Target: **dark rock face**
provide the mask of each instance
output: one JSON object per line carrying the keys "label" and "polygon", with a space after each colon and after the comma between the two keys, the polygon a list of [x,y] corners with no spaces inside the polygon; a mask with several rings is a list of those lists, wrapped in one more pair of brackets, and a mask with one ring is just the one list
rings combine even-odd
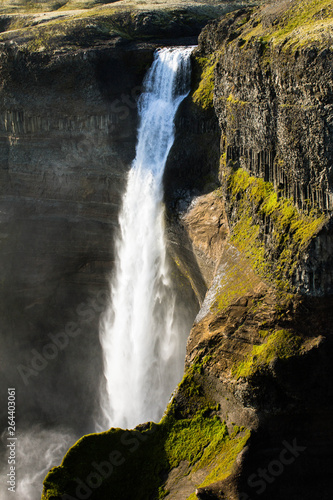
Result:
{"label": "dark rock face", "polygon": [[[206,57],[216,55],[214,105],[221,131],[221,151],[220,178],[224,185],[226,217],[231,236],[239,219],[236,196],[232,196],[225,180],[228,171],[241,168],[252,176],[272,183],[280,199],[286,197],[302,210],[319,210],[327,214],[327,221],[301,255],[291,283],[302,293],[282,309],[275,292],[249,268],[249,262],[225,240],[212,284],[189,337],[186,362],[187,369],[206,358],[201,374],[196,381],[205,395],[212,395],[219,404],[221,417],[252,429],[252,436],[230,477],[197,489],[197,497],[234,500],[297,498],[331,498],[331,486],[327,480],[332,462],[330,454],[332,433],[329,422],[332,417],[333,392],[331,359],[332,353],[332,281],[331,220],[332,172],[332,96],[328,82],[332,81],[332,54],[326,48],[306,45],[298,50],[286,50],[254,39],[243,40],[240,27],[252,17],[250,11],[240,11],[206,27],[200,37],[199,56]],[[301,350],[284,359],[275,354],[257,370],[247,364],[250,360],[255,366],[260,356],[262,341],[262,330],[289,332],[302,343]],[[269,245],[271,228],[267,219],[261,221],[259,232],[261,239],[267,242],[265,258],[273,259]],[[196,229],[198,214],[194,217],[192,207],[186,217],[190,223],[189,232],[193,248],[200,246]],[[185,412],[184,394],[180,391],[175,400],[180,412]],[[217,218],[222,217],[223,211],[217,205],[211,214]],[[257,224],[257,215],[253,210],[251,222]],[[201,234],[201,246],[205,240]]]}
{"label": "dark rock face", "polygon": [[[293,200],[296,206],[305,211],[320,210],[330,214],[332,210],[332,168],[333,154],[332,145],[333,123],[332,118],[333,104],[330,83],[332,79],[332,53],[326,46],[306,45],[287,49],[272,42],[262,42],[256,37],[246,43],[242,36],[241,25],[251,24],[251,11],[241,10],[220,21],[215,21],[205,28],[200,37],[199,54],[203,56],[216,55],[214,105],[221,130],[221,150],[223,164],[236,168],[241,167],[250,174],[271,183],[279,195]],[[317,296],[333,292],[332,260],[330,251],[332,236],[329,223],[309,247],[307,254],[298,265],[293,278],[294,284],[300,292]],[[268,228],[263,228],[262,239],[266,238]],[[235,222],[230,210],[230,225]],[[256,26],[254,18],[251,25]]]}
{"label": "dark rock face", "polygon": [[[253,44],[252,48],[242,52],[241,48],[234,46],[222,56],[217,65],[218,84],[215,95],[215,104],[221,127],[225,134],[224,138],[227,158],[238,163],[250,172],[272,183],[285,196],[293,198],[299,207],[304,208],[309,201],[313,207],[316,203],[322,209],[332,210],[332,148],[330,138],[333,131],[332,115],[333,103],[328,83],[332,78],[332,54],[325,50],[307,49],[290,54],[267,48],[263,56],[263,47]],[[310,139],[316,135],[316,142]]]}
{"label": "dark rock face", "polygon": [[[219,128],[217,119],[213,109],[203,110],[191,100],[191,95],[180,105],[175,122],[176,135],[174,144],[170,152],[164,173],[165,199],[167,206],[173,211],[182,211],[188,202],[196,195],[210,192],[218,186],[218,175],[216,167],[219,156]],[[193,74],[196,69],[196,63],[193,58]]]}
{"label": "dark rock face", "polygon": [[101,355],[98,338],[99,315],[105,309],[108,293],[108,278],[113,265],[113,240],[126,174],[135,155],[137,119],[136,102],[145,72],[152,60],[154,46],[111,48],[101,51],[80,51],[70,56],[53,54],[29,55],[9,49],[1,53],[2,103],[0,113],[1,143],[0,147],[1,205],[1,324],[4,359],[2,370],[3,385],[16,386],[21,403],[17,415],[26,423],[40,421],[72,426],[74,417],[77,431],[90,430],[98,398],[98,381],[101,375]]}
{"label": "dark rock face", "polygon": [[[214,102],[223,136],[222,148],[227,160],[231,160],[255,175],[273,183],[282,195],[293,198],[298,206],[303,208],[309,203],[313,206],[317,204],[321,209],[332,209],[332,186],[333,180],[331,168],[333,151],[330,138],[333,132],[332,111],[333,104],[330,83],[332,79],[332,54],[329,49],[308,45],[295,49],[285,49],[272,43],[255,41],[246,44],[238,27],[250,19],[250,11],[241,10],[223,20],[213,22],[204,29],[200,37],[200,49],[203,54],[217,53],[215,97]],[[316,141],[311,140],[315,135]]]}

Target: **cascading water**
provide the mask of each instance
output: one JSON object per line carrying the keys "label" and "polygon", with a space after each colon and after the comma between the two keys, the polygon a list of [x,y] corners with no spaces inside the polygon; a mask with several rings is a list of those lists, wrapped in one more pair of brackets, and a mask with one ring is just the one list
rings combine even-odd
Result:
{"label": "cascading water", "polygon": [[158,421],[161,417],[172,392],[182,376],[186,342],[175,313],[175,296],[172,289],[166,255],[163,222],[163,197],[162,178],[167,157],[174,140],[174,118],[179,105],[189,90],[191,48],[158,49],[151,68],[146,76],[143,93],[139,101],[140,124],[135,159],[129,173],[127,186],[120,215],[120,234],[116,242],[116,269],[111,284],[111,304],[101,323],[100,336],[104,359],[104,372],[106,384],[101,394],[101,403],[104,419],[104,426],[130,428],[149,420]]}

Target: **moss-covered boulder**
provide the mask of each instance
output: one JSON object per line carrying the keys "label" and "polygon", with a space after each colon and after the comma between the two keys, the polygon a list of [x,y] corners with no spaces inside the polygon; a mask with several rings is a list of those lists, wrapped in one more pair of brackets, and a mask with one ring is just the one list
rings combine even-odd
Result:
{"label": "moss-covered boulder", "polygon": [[[73,446],[65,456],[62,465],[51,470],[44,482],[43,500],[55,500],[76,498],[109,499],[110,495],[114,498],[126,500],[134,499],[143,500],[150,498],[160,499],[173,496],[174,491],[181,491],[185,498],[193,499],[193,480],[199,472],[203,485],[228,476],[238,454],[245,445],[249,435],[247,431],[236,426],[230,431],[217,415],[217,409],[204,398],[198,404],[198,392],[193,377],[194,372],[200,368],[194,367],[181,384],[180,391],[185,391],[188,398],[195,399],[194,406],[196,410],[184,415],[176,415],[174,404],[170,405],[165,416],[159,424],[148,424],[140,426],[133,430],[112,429],[106,433],[86,435]],[[171,471],[173,477],[169,479]]]}

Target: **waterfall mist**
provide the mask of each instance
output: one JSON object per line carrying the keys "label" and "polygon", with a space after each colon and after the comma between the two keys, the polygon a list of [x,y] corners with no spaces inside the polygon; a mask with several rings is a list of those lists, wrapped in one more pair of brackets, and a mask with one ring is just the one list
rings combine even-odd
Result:
{"label": "waterfall mist", "polygon": [[[16,458],[17,468],[16,466],[17,473],[15,493],[8,491],[6,486],[8,478],[7,476],[9,468],[5,457],[3,461],[7,463],[1,470],[0,475],[2,486],[0,493],[0,500],[9,500],[15,498],[15,500],[37,500],[41,498],[43,481],[47,473],[52,467],[60,464],[64,455],[77,439],[72,432],[61,428],[57,429],[46,429],[36,425],[35,427],[26,431],[19,432],[17,436]],[[6,433],[3,434],[2,439],[5,448],[8,442]]]}
{"label": "waterfall mist", "polygon": [[135,160],[129,173],[127,186],[119,219],[120,230],[116,243],[116,266],[111,282],[111,301],[100,327],[100,339],[103,351],[105,384],[101,390],[101,405],[104,419],[101,428],[116,427],[131,428],[149,420],[158,421],[161,417],[172,392],[182,376],[187,334],[180,316],[177,311],[176,296],[173,289],[167,258],[164,231],[164,215],[162,178],[167,157],[174,140],[174,118],[179,105],[188,93],[190,80],[190,56],[192,48],[159,49],[144,82],[144,90],[139,102],[140,122]]}

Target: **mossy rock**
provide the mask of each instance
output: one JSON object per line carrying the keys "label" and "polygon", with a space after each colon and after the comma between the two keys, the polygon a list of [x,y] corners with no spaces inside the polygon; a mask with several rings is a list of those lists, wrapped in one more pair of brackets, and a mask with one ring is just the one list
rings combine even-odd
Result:
{"label": "mossy rock", "polygon": [[169,473],[183,463],[190,478],[200,469],[204,481],[200,480],[200,485],[229,476],[239,451],[243,449],[250,435],[249,431],[236,426],[230,434],[225,423],[218,417],[216,405],[197,395],[197,385],[194,375],[200,373],[201,367],[207,360],[195,364],[188,371],[179,387],[179,391],[190,400],[196,400],[196,411],[192,408],[192,415],[176,417],[175,400],[171,402],[160,424],[149,423],[139,426],[133,430],[112,429],[106,432],[84,436],[68,451],[61,465],[52,469],[45,479],[42,500],[64,500],[86,495],[93,499],[104,500],[114,499],[132,500],[134,488],[136,500],[161,499],[166,495],[165,484]]}
{"label": "mossy rock", "polygon": [[[226,170],[223,166],[227,200],[229,211],[233,213],[231,241],[250,261],[256,272],[275,286],[282,293],[294,292],[293,279],[295,270],[302,256],[312,240],[322,228],[327,220],[327,215],[318,209],[311,208],[306,212],[296,207],[290,199],[279,196],[272,184],[262,179],[252,176],[242,168]],[[269,228],[269,239],[266,238],[266,228]]]}
{"label": "mossy rock", "polygon": [[213,109],[214,83],[214,71],[216,64],[216,55],[214,54],[209,57],[205,57],[195,56],[194,61],[198,68],[197,72],[198,74],[197,78],[198,82],[195,89],[192,94],[192,99],[195,104],[199,106],[204,110]]}
{"label": "mossy rock", "polygon": [[270,369],[271,365],[278,360],[286,360],[299,354],[302,343],[302,338],[293,332],[285,330],[279,330],[271,332],[263,331],[262,335],[266,340],[263,344],[253,346],[252,350],[245,359],[235,366],[232,371],[233,376],[237,378],[249,378],[259,371],[260,372]]}

